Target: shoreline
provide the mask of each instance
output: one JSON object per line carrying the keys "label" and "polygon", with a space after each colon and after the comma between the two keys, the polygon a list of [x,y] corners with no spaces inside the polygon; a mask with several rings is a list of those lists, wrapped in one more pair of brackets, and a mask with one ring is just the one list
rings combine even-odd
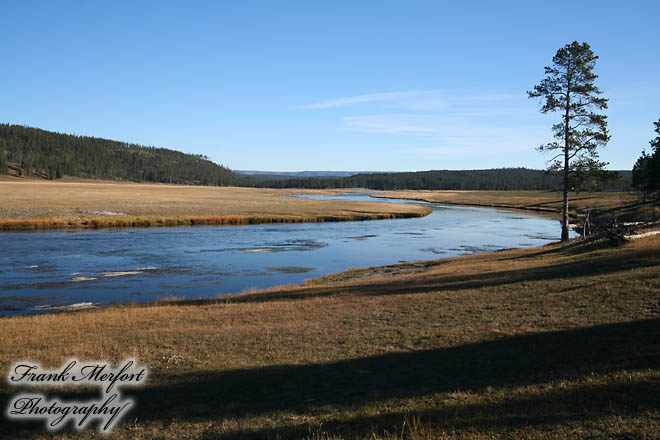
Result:
{"label": "shoreline", "polygon": [[496,204],[461,202],[441,201],[436,201],[422,198],[404,197],[400,196],[398,197],[391,195],[378,195],[370,194],[370,197],[377,198],[386,198],[425,202],[435,204],[441,204],[455,206],[462,206],[479,207],[501,209],[528,211],[542,213],[555,217],[560,216],[561,212],[551,208],[539,208],[520,206],[516,206]]}
{"label": "shoreline", "polygon": [[210,225],[244,225],[278,223],[312,223],[358,221],[415,218],[423,217],[430,214],[433,210],[429,209],[422,212],[390,212],[358,213],[347,215],[327,215],[307,216],[285,215],[221,216],[200,216],[156,217],[122,216],[92,218],[83,220],[31,219],[0,219],[0,232],[17,232],[39,230],[72,229],[138,228],[151,227],[164,227]]}
{"label": "shoreline", "polygon": [[[561,215],[559,193],[544,191],[381,191],[358,189],[322,190],[191,186],[163,184],[119,182],[82,182],[25,180],[21,181],[0,181],[0,231],[20,231],[62,229],[84,229],[207,225],[243,225],[267,223],[285,223],[374,220],[421,217],[430,214],[431,208],[411,204],[393,203],[376,205],[372,202],[332,201],[307,198],[281,197],[296,194],[330,194],[354,191],[369,192],[372,199],[388,198],[458,206],[518,210],[555,218]],[[609,192],[570,195],[571,219],[575,220],[593,208],[604,212],[620,211],[629,217],[636,217],[640,210],[631,203],[630,194]]]}
{"label": "shoreline", "polygon": [[330,201],[288,197],[281,197],[293,194],[310,194],[329,193],[315,190],[281,190],[235,187],[184,186],[180,185],[95,182],[48,182],[38,181],[0,182],[0,231],[19,231],[61,229],[85,229],[164,226],[223,225],[243,225],[269,223],[284,223],[358,221],[421,217],[432,213],[432,208],[396,203],[386,204],[370,202]]}
{"label": "shoreline", "polygon": [[[454,191],[399,190],[397,191],[385,191],[373,196],[377,198],[388,198],[410,200],[416,200],[439,204],[468,206],[515,210],[531,212],[561,220],[562,208],[561,192],[553,191],[513,191],[502,190],[498,191],[478,190]],[[653,201],[641,201],[636,194],[625,192],[617,192],[601,191],[603,192],[581,193],[577,194],[573,192],[569,194],[569,218],[572,223],[583,220],[587,214],[592,213],[591,219],[597,219],[606,220],[610,218],[615,218],[623,222],[652,222],[660,220],[660,204]]]}

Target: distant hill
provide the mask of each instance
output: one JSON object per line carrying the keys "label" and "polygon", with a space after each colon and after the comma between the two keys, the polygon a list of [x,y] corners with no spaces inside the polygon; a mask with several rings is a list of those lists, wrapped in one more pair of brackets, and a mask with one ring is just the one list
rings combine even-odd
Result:
{"label": "distant hill", "polygon": [[89,178],[185,184],[212,185],[234,185],[242,183],[242,178],[225,167],[214,163],[204,156],[188,154],[170,149],[150,147],[98,138],[64,134],[18,125],[0,124],[0,174],[5,173],[54,179],[65,175]]}
{"label": "distant hill", "polygon": [[[560,188],[560,177],[556,174],[547,173],[546,171],[523,168],[503,168],[499,169],[473,170],[438,170],[411,172],[399,172],[359,174],[347,177],[324,177],[264,180],[254,183],[260,186],[280,188],[366,188],[378,190],[401,190],[405,189],[416,190],[556,190]],[[619,181],[595,182],[587,182],[582,186],[581,190],[617,190],[622,191],[631,189],[631,171],[617,171],[620,177]]]}
{"label": "distant hill", "polygon": [[326,177],[349,177],[357,174],[370,173],[366,171],[308,171],[292,172],[270,171],[242,170],[234,170],[237,174],[248,176],[257,180],[272,180],[295,179],[303,178]]}
{"label": "distant hill", "polygon": [[[521,168],[509,168],[478,170],[438,170],[411,172],[363,172],[329,171],[278,172],[266,171],[245,171],[233,172],[224,166],[216,164],[203,155],[192,155],[169,149],[143,146],[99,138],[63,134],[19,125],[0,124],[0,174],[6,173],[55,179],[65,175],[87,178],[169,183],[223,186],[227,185],[284,188],[366,188],[378,190],[418,189],[423,190],[556,190],[560,188],[559,176],[540,170]],[[631,171],[619,171],[620,181],[598,182],[587,182],[581,190],[631,190]]]}

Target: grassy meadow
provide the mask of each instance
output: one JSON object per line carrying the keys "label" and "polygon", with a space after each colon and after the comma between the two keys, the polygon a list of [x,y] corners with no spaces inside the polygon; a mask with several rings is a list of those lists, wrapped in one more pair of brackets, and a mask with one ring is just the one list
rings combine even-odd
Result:
{"label": "grassy meadow", "polygon": [[[264,439],[392,439],[593,438],[652,439],[660,432],[660,234],[615,246],[605,242],[555,244],[542,247],[356,270],[307,282],[300,286],[286,286],[227,299],[116,306],[95,310],[0,319],[0,366],[5,372],[16,359],[36,360],[46,367],[56,367],[69,357],[118,361],[133,355],[150,368],[151,376],[147,386],[125,392],[137,399],[137,406],[107,438],[112,439]],[[2,422],[0,438],[93,438],[97,431],[47,433],[41,423]],[[2,383],[0,393],[2,404],[18,390]],[[80,396],[62,390],[56,394],[61,398]]]}
{"label": "grassy meadow", "polygon": [[[560,216],[562,208],[562,193],[558,191],[535,191],[529,190],[519,191],[415,191],[389,191],[378,193],[375,197],[389,197],[443,203],[448,204],[469,205],[521,209],[554,216]],[[573,219],[583,217],[589,210],[598,211],[601,216],[615,216],[622,221],[652,221],[660,219],[660,206],[656,203],[642,203],[639,199],[639,194],[632,192],[623,192],[593,192],[569,193],[569,213]]]}
{"label": "grassy meadow", "polygon": [[339,201],[326,201],[280,196],[294,194],[315,194],[323,191],[300,190],[292,191],[249,188],[193,186],[96,181],[77,179],[54,181],[5,177],[0,182],[0,230],[16,230],[68,228],[133,227],[208,224],[238,224],[364,220],[415,217],[429,214],[431,209],[419,206],[395,204],[380,204]]}

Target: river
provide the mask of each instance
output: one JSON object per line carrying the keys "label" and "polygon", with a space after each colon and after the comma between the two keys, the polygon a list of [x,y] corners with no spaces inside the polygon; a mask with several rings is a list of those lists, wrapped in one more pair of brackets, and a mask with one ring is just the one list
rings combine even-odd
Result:
{"label": "river", "polygon": [[246,226],[203,226],[132,229],[72,230],[0,233],[0,316],[34,313],[93,305],[98,306],[116,302],[146,302],[170,297],[189,298],[207,298],[278,285],[295,283],[352,268],[392,264],[400,262],[457,256],[508,248],[540,246],[555,240],[560,236],[560,223],[556,220],[524,213],[486,208],[452,206],[388,199],[373,199],[363,193],[312,197],[381,202],[416,203],[433,206],[433,213],[422,218],[354,222],[250,225]]}

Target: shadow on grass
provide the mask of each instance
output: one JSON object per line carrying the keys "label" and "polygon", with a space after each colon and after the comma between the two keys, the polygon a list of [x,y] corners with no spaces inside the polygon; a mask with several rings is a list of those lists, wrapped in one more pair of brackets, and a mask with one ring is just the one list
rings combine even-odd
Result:
{"label": "shadow on grass", "polygon": [[[299,423],[277,428],[246,430],[219,433],[209,432],[199,438],[206,439],[292,439],[311,438],[326,439],[334,435],[343,438],[375,438],[375,435],[390,438],[436,438],[435,431],[460,432],[483,431],[503,428],[512,432],[532,426],[551,432],[555,430],[557,425],[578,422],[595,422],[604,416],[639,417],[645,412],[654,413],[660,409],[660,385],[656,383],[649,384],[645,381],[633,381],[626,383],[577,387],[570,390],[527,394],[506,399],[497,403],[482,403],[454,405],[450,402],[438,401],[433,409],[386,412],[368,416],[359,416],[349,420],[343,419],[328,420],[321,425],[311,425],[307,423]],[[616,438],[625,439],[648,438],[638,432],[624,433],[619,432]],[[603,432],[597,429],[598,434],[592,438],[603,438]],[[319,432],[329,435],[314,435]],[[653,434],[653,427],[648,431]]]}
{"label": "shadow on grass", "polygon": [[[289,288],[280,291],[238,295],[234,296],[230,295],[214,299],[180,299],[166,302],[172,305],[204,305],[230,302],[237,303],[264,302],[278,300],[304,299],[344,294],[359,296],[375,296],[426,293],[440,291],[457,291],[481,288],[488,286],[493,287],[522,282],[547,281],[562,279],[573,279],[586,276],[595,276],[603,274],[614,274],[644,267],[660,267],[660,252],[656,249],[637,250],[633,252],[622,249],[621,251],[607,255],[587,255],[578,262],[572,261],[549,265],[544,265],[528,268],[494,271],[475,274],[417,274],[415,278],[368,279],[366,283],[359,279],[355,283],[349,280],[345,283],[325,285],[324,284]],[[609,243],[578,243],[536,252],[518,257],[502,257],[501,260],[533,258],[553,254],[561,254],[566,256],[579,255],[613,247]],[[419,262],[429,267],[448,263],[445,261]],[[145,307],[149,304],[130,304]]]}
{"label": "shadow on grass", "polygon": [[555,246],[548,249],[548,246],[537,247],[535,252],[528,252],[523,255],[513,256],[507,256],[500,259],[501,261],[506,260],[519,260],[530,259],[543,256],[554,255],[581,255],[590,252],[614,248],[618,246],[616,243],[613,243],[606,239],[597,239],[599,240],[590,241],[576,240],[560,246]]}
{"label": "shadow on grass", "polygon": [[[339,293],[359,296],[374,295],[389,295],[433,292],[438,291],[458,291],[478,288],[499,286],[521,282],[549,281],[560,279],[569,279],[606,274],[613,274],[643,267],[660,267],[660,253],[655,248],[646,250],[638,250],[628,255],[622,252],[609,255],[583,259],[578,263],[572,261],[549,265],[527,268],[495,271],[469,275],[455,274],[421,274],[414,278],[371,280],[366,283],[345,284],[334,286],[313,286],[290,291],[261,293],[230,298],[231,302],[257,302],[281,299],[300,299],[331,295]],[[583,250],[570,250],[565,250],[567,255],[583,253]]]}
{"label": "shadow on grass", "polygon": [[[127,390],[126,394],[136,398],[139,406],[128,415],[131,420],[162,423],[164,427],[173,419],[193,423],[264,415],[279,411],[302,414],[317,414],[332,409],[351,413],[352,408],[398,398],[415,398],[443,392],[485,392],[489,386],[494,388],[540,384],[555,380],[572,379],[579,380],[593,373],[613,373],[623,370],[658,370],[660,355],[660,318],[634,322],[519,336],[443,349],[395,353],[323,364],[279,366],[198,374],[151,377],[152,385],[142,389]],[[612,407],[623,401],[624,407],[660,410],[659,383],[637,383],[631,382],[579,389],[512,398],[502,405],[484,403],[422,412],[421,417],[443,424],[452,416],[452,426],[477,427],[483,425],[511,427],[517,424],[555,423],[576,418],[596,418],[612,413]],[[357,416],[349,422],[351,433],[368,433],[375,425],[392,429],[408,414],[403,411],[381,416]],[[307,425],[301,425],[266,431],[235,432],[230,438],[300,437],[307,434]],[[13,423],[5,425],[12,436],[33,432],[43,425]],[[9,396],[6,391],[1,397],[5,408]],[[340,419],[334,424],[339,429]]]}

